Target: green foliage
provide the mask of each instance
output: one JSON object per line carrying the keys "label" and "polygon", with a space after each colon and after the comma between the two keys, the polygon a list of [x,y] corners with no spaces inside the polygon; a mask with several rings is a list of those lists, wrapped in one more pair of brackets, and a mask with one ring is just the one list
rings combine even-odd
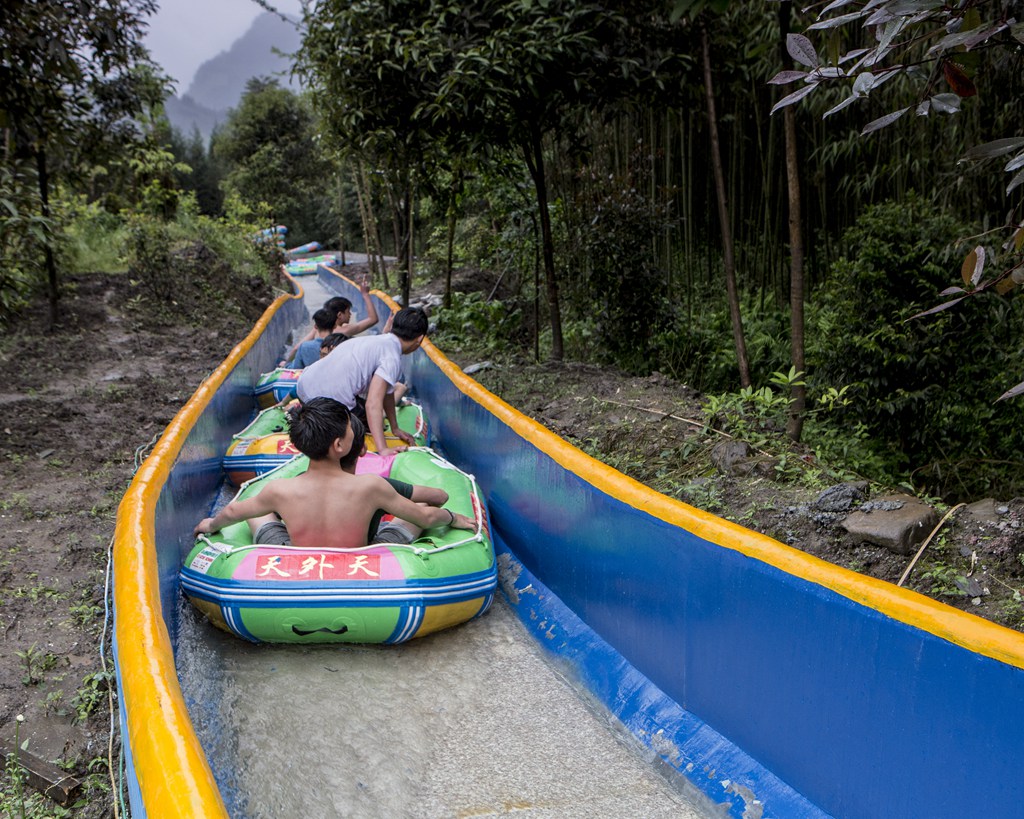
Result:
{"label": "green foliage", "polygon": [[928,582],[930,586],[930,591],[932,595],[950,597],[963,596],[963,592],[957,584],[963,584],[966,578],[962,571],[941,561],[933,563],[927,570],[920,573],[919,579]]}
{"label": "green foliage", "polygon": [[28,649],[14,651],[22,664],[24,673],[21,681],[25,686],[35,685],[41,682],[44,678],[45,673],[55,667],[59,659],[56,655],[39,648],[35,642]]}
{"label": "green foliage", "polygon": [[224,194],[220,186],[224,173],[221,165],[207,148],[197,127],[188,139],[175,129],[171,130],[169,137],[169,147],[180,167],[175,173],[177,188],[194,193],[199,212],[204,215],[214,217],[223,215]]}
{"label": "green foliage", "polygon": [[[0,123],[5,135],[4,164],[27,159],[34,167],[38,197],[30,209],[23,203],[6,217],[19,219],[51,255],[46,282],[51,305],[50,322],[57,322],[59,272],[51,261],[57,224],[50,221],[49,204],[53,183],[76,178],[86,167],[114,158],[141,135],[132,119],[162,102],[166,90],[165,79],[156,70],[141,44],[147,15],[156,7],[148,0],[110,0],[104,3],[30,2],[21,1],[4,3],[0,40],[4,68],[0,91]],[[13,275],[5,272],[0,290],[0,303],[15,307],[25,293],[25,282],[37,277],[43,268],[30,257],[17,256]]]}
{"label": "green foliage", "polygon": [[275,280],[282,258],[278,248],[254,241],[256,225],[229,219],[213,219],[197,214],[194,199],[187,196],[175,222],[166,222],[140,215],[128,219],[128,247],[129,275],[139,283],[138,301],[134,306],[147,321],[179,321],[183,318],[197,325],[218,326],[230,315],[240,316],[249,321],[257,319],[269,303],[267,283]]}
{"label": "green foliage", "polygon": [[752,386],[743,388],[738,392],[706,396],[704,408],[715,427],[758,448],[766,447],[772,439],[778,437],[785,428],[787,414],[792,400],[785,391],[775,392],[769,387],[756,388]]}
{"label": "green foliage", "polygon": [[864,423],[871,437],[893,452],[892,460],[915,485],[942,496],[1019,491],[1022,486],[1018,454],[1024,444],[1024,434],[1014,409],[994,402],[1005,386],[1007,372],[1018,371],[1022,345],[1013,340],[1024,314],[1023,304],[994,297],[972,300],[962,308],[919,319],[910,318],[930,306],[948,281],[952,241],[963,232],[955,221],[912,194],[899,203],[886,203],[869,209],[843,239],[852,252],[836,261],[810,316],[815,329],[808,346],[808,359],[817,387],[854,385],[858,401],[840,411],[850,429]]}
{"label": "green foliage", "polygon": [[48,242],[52,231],[53,221],[40,215],[40,204],[34,171],[27,162],[0,165],[0,327],[24,307],[42,272],[41,248]]}
{"label": "green foliage", "polygon": [[[343,152],[351,153],[406,181],[412,176],[431,177],[437,154],[484,163],[494,155],[514,150],[522,156],[535,197],[535,213],[543,247],[540,257],[547,284],[553,355],[562,356],[562,336],[553,255],[543,141],[546,134],[580,134],[573,117],[580,111],[598,110],[644,86],[663,86],[662,64],[673,61],[677,48],[659,49],[638,31],[662,6],[553,0],[538,4],[507,0],[457,4],[427,0],[403,4],[327,2],[315,4],[304,18],[307,30],[298,66],[309,81],[331,137]],[[406,196],[409,185],[395,185]]]}
{"label": "green foliage", "polygon": [[[509,282],[532,282],[538,263],[540,251],[536,210],[531,200],[523,194],[529,185],[525,169],[506,153],[500,159],[496,157],[467,183],[466,198],[481,203],[479,208],[460,221],[458,235],[466,264],[486,269],[501,271]],[[557,206],[554,210],[557,219]]]}
{"label": "green foliage", "polygon": [[443,141],[482,154],[495,146],[528,142],[536,128],[543,133],[562,123],[567,106],[609,102],[618,90],[636,88],[658,63],[630,23],[643,18],[642,10],[631,4],[632,19],[615,4],[552,0],[539,4],[494,0],[461,5],[431,0],[405,5],[335,2],[318,3],[305,17],[306,32],[298,68],[306,76],[334,134],[344,146],[364,156],[396,154],[400,165],[412,161],[419,142]]}
{"label": "green foliage", "polygon": [[786,432],[787,419],[793,400],[790,393],[795,385],[805,385],[804,375],[791,368],[786,372],[774,372],[769,380],[773,386],[743,388],[737,392],[708,395],[705,400],[705,413],[714,427],[761,450],[770,452],[775,459],[776,478],[780,480],[797,480],[807,485],[823,485],[826,480],[866,477],[875,482],[894,484],[898,473],[889,450],[872,439],[864,422],[849,426],[844,413],[857,405],[848,388],[827,387],[821,391],[811,388],[812,396],[816,395],[813,408],[807,410],[803,441],[809,451],[794,451]]}
{"label": "green foliage", "polygon": [[113,683],[114,677],[113,672],[100,671],[86,675],[83,679],[81,687],[77,690],[72,699],[72,706],[75,710],[78,721],[83,722],[87,721],[97,707],[108,695],[108,688]]}
{"label": "green foliage", "polygon": [[[1016,153],[1003,170],[1010,175],[1005,191],[1007,195],[1024,182],[1020,169],[1024,163],[1024,136],[1020,132],[1021,100],[1010,87],[1020,82],[1019,63],[1008,56],[1018,50],[1024,38],[1024,27],[1012,18],[1008,20],[1003,4],[986,0],[965,4],[928,3],[910,6],[897,0],[887,0],[850,13],[833,5],[824,9],[814,28],[834,30],[820,56],[813,41],[802,34],[790,34],[787,47],[801,70],[775,80],[784,84],[800,80],[805,91],[786,105],[831,84],[852,85],[851,93],[821,113],[828,117],[850,106],[863,105],[873,96],[884,101],[889,112],[864,124],[862,136],[893,125],[911,111],[925,122],[942,120],[939,126],[945,133],[945,155],[951,158],[962,156],[964,148],[961,110],[969,108],[991,122],[999,139],[970,149],[966,158],[983,160]],[[877,38],[868,32],[880,17],[888,22],[885,34]],[[859,58],[854,72],[841,67],[854,57]],[[994,100],[983,92],[988,89],[1000,89]]]}
{"label": "green foliage", "polygon": [[[655,334],[652,340],[651,366],[703,392],[724,392],[733,389],[737,383],[736,357],[724,287],[697,284],[689,297],[692,303],[679,311],[672,325]],[[741,293],[741,307],[752,378],[755,383],[767,381],[771,373],[789,365],[788,315],[772,302],[752,293]]]}
{"label": "green foliage", "polygon": [[60,247],[61,267],[69,273],[118,272],[125,270],[127,230],[123,216],[111,213],[103,208],[98,201],[89,202],[84,195],[73,195],[60,199],[56,211],[64,227]]}
{"label": "green foliage", "polygon": [[[612,362],[630,372],[646,374],[656,367],[655,352],[659,335],[672,325],[674,316],[671,302],[661,297],[666,277],[653,255],[655,240],[676,225],[664,204],[650,200],[644,165],[638,162],[635,171],[602,185],[583,188],[577,198],[564,209],[573,211],[570,227],[572,233],[571,246],[564,255],[574,265],[569,274],[568,301],[575,305],[598,348],[598,357]],[[594,175],[587,169],[583,169],[582,175]]]}
{"label": "green foliage", "polygon": [[226,123],[211,138],[211,154],[214,161],[222,164],[226,174],[222,184],[226,195],[234,195],[247,202],[264,203],[268,210],[271,224],[284,224],[289,228],[288,243],[300,244],[313,240],[323,241],[338,235],[338,225],[333,213],[332,170],[322,150],[316,132],[317,122],[307,102],[291,91],[280,87],[277,81],[251,80],[237,108],[232,111]]}
{"label": "green foliage", "polygon": [[488,301],[482,293],[464,293],[454,292],[452,296],[452,307],[438,309],[436,313],[438,326],[435,341],[442,349],[461,350],[467,347],[484,352],[492,352],[506,347],[508,337],[516,332],[520,318],[517,311],[509,311],[506,305],[497,300]]}
{"label": "green foliage", "polygon": [[190,170],[184,163],[176,161],[174,154],[169,150],[151,145],[139,144],[127,161],[139,190],[137,210],[141,213],[166,219],[172,218],[177,210],[179,192],[176,186],[175,174],[185,173]]}

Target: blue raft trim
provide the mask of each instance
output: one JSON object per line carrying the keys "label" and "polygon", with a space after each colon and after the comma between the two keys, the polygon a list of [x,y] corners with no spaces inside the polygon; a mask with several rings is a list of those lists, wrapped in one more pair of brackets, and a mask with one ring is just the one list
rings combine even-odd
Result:
{"label": "blue raft trim", "polygon": [[493,593],[497,585],[497,568],[493,566],[482,572],[432,579],[413,579],[397,582],[355,581],[334,583],[309,581],[293,581],[256,584],[251,581],[239,581],[213,578],[188,568],[182,568],[182,589],[190,595],[226,606],[274,608],[350,606],[367,607],[389,607],[413,604],[434,606],[465,601]]}
{"label": "blue raft trim", "polygon": [[242,471],[251,471],[257,474],[263,474],[293,459],[295,454],[283,454],[279,455],[267,454],[248,456],[239,456],[229,455],[224,457],[222,462],[224,471],[228,473]]}
{"label": "blue raft trim", "polygon": [[419,629],[423,621],[426,610],[424,606],[407,606],[402,608],[394,630],[390,636],[385,640],[385,644],[398,644],[407,641],[412,638]]}

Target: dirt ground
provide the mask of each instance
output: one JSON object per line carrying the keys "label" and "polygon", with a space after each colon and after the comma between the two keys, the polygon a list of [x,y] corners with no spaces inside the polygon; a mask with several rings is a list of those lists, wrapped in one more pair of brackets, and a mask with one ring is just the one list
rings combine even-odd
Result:
{"label": "dirt ground", "polygon": [[[25,801],[25,816],[113,816],[108,764],[120,750],[110,739],[111,665],[105,587],[108,556],[117,506],[141,459],[183,403],[249,330],[269,301],[269,292],[249,299],[244,312],[224,316],[220,327],[203,329],[174,323],[173,315],[150,309],[139,297],[138,284],[125,275],[95,275],[70,279],[60,327],[48,332],[43,308],[31,312],[0,341],[0,375],[7,387],[0,399],[0,628],[0,738],[27,744],[26,751],[48,761],[55,761],[83,784],[67,808],[33,795]],[[21,816],[22,804],[8,770],[0,784],[0,816]],[[107,635],[105,662],[100,655],[101,637]]]}
{"label": "dirt ground", "polygon": [[[114,798],[107,768],[120,749],[110,735],[110,658],[101,659],[100,646],[109,630],[104,580],[117,505],[139,462],[181,405],[245,334],[270,298],[270,293],[246,295],[247,313],[227,317],[215,328],[198,329],[140,309],[137,286],[128,276],[94,275],[71,280],[61,327],[47,331],[41,307],[0,340],[0,373],[8,387],[0,400],[5,408],[0,433],[0,738],[28,742],[27,751],[58,764],[83,783],[69,810],[32,795],[26,816],[113,816]],[[852,539],[831,516],[809,506],[832,482],[819,470],[784,477],[769,464],[743,477],[725,475],[713,464],[712,451],[724,436],[708,430],[699,394],[663,376],[633,377],[606,368],[571,363],[546,364],[503,353],[474,375],[488,388],[591,454],[662,491],[841,565],[894,582],[910,559]],[[908,581],[907,586],[1015,629],[1024,626],[1023,499],[996,502],[990,524],[959,513],[938,533]],[[0,783],[0,814],[20,815],[9,770]],[[482,364],[485,357],[472,349],[445,350],[459,365]]]}

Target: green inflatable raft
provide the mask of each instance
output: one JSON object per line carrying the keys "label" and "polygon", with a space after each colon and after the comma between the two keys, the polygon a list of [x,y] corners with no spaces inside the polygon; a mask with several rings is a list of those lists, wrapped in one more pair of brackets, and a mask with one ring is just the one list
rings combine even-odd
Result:
{"label": "green inflatable raft", "polygon": [[[410,483],[444,488],[450,498],[444,507],[477,520],[476,532],[444,528],[427,530],[411,545],[380,544],[349,550],[253,545],[248,523],[234,524],[213,535],[198,538],[181,571],[182,588],[196,607],[218,626],[253,642],[298,643],[401,643],[478,617],[490,608],[498,579],[486,508],[475,481],[431,450],[419,448],[385,458],[372,453],[360,459],[359,472],[372,471]],[[309,461],[301,454],[272,472],[246,484],[237,495],[242,499],[260,491],[267,481],[303,473]]]}
{"label": "green inflatable raft", "polygon": [[[241,486],[244,482],[270,471],[286,463],[299,453],[288,437],[287,406],[275,406],[264,410],[242,431],[234,435],[222,462],[225,473],[235,486]],[[427,424],[420,405],[407,404],[397,407],[396,414],[399,427],[413,436],[417,446],[424,446],[427,441]],[[385,419],[385,433],[388,446],[394,446],[404,443],[399,439],[390,435],[390,426]],[[366,441],[368,449],[374,451],[373,438],[367,434]]]}

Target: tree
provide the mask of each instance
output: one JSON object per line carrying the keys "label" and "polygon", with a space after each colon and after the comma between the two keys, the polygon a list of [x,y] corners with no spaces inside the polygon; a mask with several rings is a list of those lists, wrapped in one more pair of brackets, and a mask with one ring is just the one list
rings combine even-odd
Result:
{"label": "tree", "polygon": [[494,144],[517,147],[530,173],[536,195],[552,342],[551,358],[558,360],[564,356],[558,280],[556,276],[544,140],[549,134],[568,135],[583,111],[601,111],[649,84],[660,82],[658,71],[667,54],[644,36],[641,24],[658,8],[640,3],[592,3],[563,0],[527,4],[505,0],[491,0],[462,10],[467,24],[460,27],[460,37],[434,52],[438,58],[446,51],[451,59],[429,111],[433,121],[445,124],[445,132],[456,132],[479,152]]}
{"label": "tree", "polygon": [[[560,0],[532,3],[515,0],[487,0],[471,3],[422,0],[414,3],[321,3],[309,14],[300,62],[339,137],[348,141],[353,150],[405,168],[424,168],[420,158],[434,145],[444,144],[451,155],[483,158],[506,146],[516,147],[528,168],[536,196],[552,341],[552,358],[564,355],[544,144],[545,136],[568,127],[579,110],[602,108],[652,75],[647,44],[616,5]],[[642,17],[642,3],[622,5]]]}
{"label": "tree", "polygon": [[714,90],[710,41],[706,25],[700,22],[702,60],[712,163],[722,236],[723,258],[728,301],[741,387],[749,387],[751,382],[736,280],[734,250],[724,171],[722,162]]}
{"label": "tree", "polygon": [[320,240],[337,235],[337,225],[332,214],[331,167],[320,147],[315,116],[309,105],[300,97],[272,80],[256,78],[250,80],[238,107],[232,111],[223,127],[214,134],[211,143],[211,152],[217,161],[223,163],[226,175],[222,184],[226,192],[233,192],[244,200],[267,203],[273,220],[289,227],[290,241]]}
{"label": "tree", "polygon": [[417,172],[422,172],[422,159],[438,144],[437,135],[417,112],[431,95],[436,66],[422,63],[420,41],[434,20],[430,1],[413,3],[363,2],[321,2],[305,13],[303,45],[297,56],[297,70],[311,90],[312,99],[323,120],[323,136],[343,159],[352,158],[360,169],[358,177],[368,254],[376,241],[378,226],[367,222],[373,210],[371,175],[362,171],[372,168],[390,189],[390,205],[396,221],[396,252],[407,261],[401,284],[403,302],[408,303],[410,292],[409,275],[413,186]]}
{"label": "tree", "polygon": [[40,215],[46,227],[43,245],[51,323],[58,321],[59,280],[53,249],[50,198],[54,180],[69,176],[77,165],[76,157],[99,158],[105,148],[140,138],[141,132],[132,117],[149,107],[160,105],[166,89],[166,79],[157,73],[142,42],[146,17],[156,11],[154,0],[109,0],[86,4],[73,0],[6,0],[0,7],[0,126],[7,131],[10,148],[4,161],[24,156],[34,162]]}
{"label": "tree", "polygon": [[223,174],[217,163],[206,146],[199,130],[195,127],[190,137],[186,138],[177,129],[171,128],[167,141],[176,159],[190,169],[177,175],[177,181],[180,188],[195,192],[196,198],[200,213],[209,216],[220,216],[223,211],[223,192],[220,187]]}
{"label": "tree", "polygon": [[[788,216],[788,230],[790,250],[790,308],[791,372],[798,374],[806,372],[805,356],[804,287],[804,251],[800,173],[794,108],[788,107],[784,110],[784,122]],[[801,439],[806,401],[806,386],[802,378],[792,378],[790,411],[787,426],[787,432],[792,440],[797,441]],[[792,0],[783,0],[779,5],[779,27],[781,43],[785,42],[789,32]],[[784,46],[781,50],[784,69],[790,67]]]}

